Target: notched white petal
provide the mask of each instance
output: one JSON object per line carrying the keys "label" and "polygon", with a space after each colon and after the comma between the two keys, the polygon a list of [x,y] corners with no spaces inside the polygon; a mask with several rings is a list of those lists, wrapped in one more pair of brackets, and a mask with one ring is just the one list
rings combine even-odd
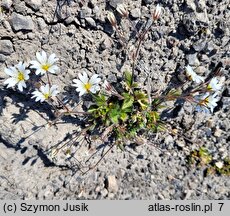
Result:
{"label": "notched white petal", "polygon": [[79,73],[78,76],[80,80],[81,81],[83,81],[81,82],[85,84],[88,83],[89,79],[88,80],[88,76],[85,71],[84,73],[83,71],[83,74]]}
{"label": "notched white petal", "polygon": [[53,65],[57,60],[58,62],[58,58],[56,58],[56,56],[54,53],[50,55],[48,59],[48,64]]}

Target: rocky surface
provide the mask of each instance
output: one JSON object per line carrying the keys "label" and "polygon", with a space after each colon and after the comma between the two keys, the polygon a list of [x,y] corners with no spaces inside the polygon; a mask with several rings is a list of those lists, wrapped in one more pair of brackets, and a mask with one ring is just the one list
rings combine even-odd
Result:
{"label": "rocky surface", "polygon": [[[60,59],[59,64],[61,71],[59,75],[53,78],[53,82],[59,86],[62,92],[68,90],[70,98],[76,103],[79,99],[75,90],[70,87],[72,80],[80,72],[85,71],[89,74],[97,73],[103,78],[114,84],[120,82],[123,71],[130,66],[123,47],[118,43],[118,36],[106,19],[107,10],[115,11],[116,5],[124,1],[112,0],[108,1],[96,0],[83,1],[65,0],[60,1],[36,0],[2,0],[0,16],[0,171],[0,199],[185,199],[230,199],[229,177],[213,175],[205,176],[203,167],[187,166],[186,157],[193,149],[205,146],[216,160],[220,160],[230,155],[229,119],[230,91],[229,82],[227,82],[221,100],[213,114],[196,113],[193,106],[186,103],[174,113],[168,114],[167,121],[173,127],[178,129],[182,135],[173,135],[166,132],[150,139],[158,147],[148,144],[137,146],[128,145],[124,152],[114,148],[101,162],[95,169],[84,175],[77,169],[78,161],[87,157],[91,154],[86,141],[78,149],[74,159],[68,160],[62,156],[56,161],[51,161],[48,152],[50,148],[69,139],[72,134],[76,133],[80,119],[66,118],[64,124],[59,124],[55,127],[43,127],[52,116],[46,104],[36,104],[26,92],[21,93],[4,87],[3,82],[7,76],[3,73],[4,67],[13,65],[20,60],[28,61],[34,58],[36,51],[43,49],[49,53],[55,53]],[[140,51],[140,60],[138,66],[136,80],[141,83],[145,82],[147,74],[151,74],[153,91],[165,88],[169,81],[177,75],[179,79],[184,67],[187,63],[195,66],[200,75],[207,75],[219,61],[223,63],[222,72],[229,81],[229,30],[230,8],[227,0],[219,2],[212,0],[207,1],[187,0],[166,0],[160,2],[164,9],[160,20],[151,28]],[[149,18],[158,1],[138,0],[125,2],[130,12],[130,19],[133,24],[138,26]],[[120,25],[126,30],[130,29],[129,21],[119,20]],[[99,153],[91,160],[95,163],[100,157]],[[133,44],[132,39],[125,48],[129,48]],[[92,141],[91,145],[96,148],[99,144]]]}

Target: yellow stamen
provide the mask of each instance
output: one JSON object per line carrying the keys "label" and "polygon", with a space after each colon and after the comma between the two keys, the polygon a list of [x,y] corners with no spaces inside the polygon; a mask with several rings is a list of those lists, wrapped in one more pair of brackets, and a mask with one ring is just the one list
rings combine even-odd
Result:
{"label": "yellow stamen", "polygon": [[45,99],[47,100],[49,98],[50,94],[49,93],[45,93],[47,94],[44,94]]}
{"label": "yellow stamen", "polygon": [[18,75],[18,79],[19,81],[23,81],[24,79],[24,74],[23,73],[19,71]]}
{"label": "yellow stamen", "polygon": [[84,87],[85,87],[85,89],[89,92],[92,85],[90,83],[86,83]]}
{"label": "yellow stamen", "polygon": [[47,70],[51,67],[50,66],[49,64],[44,64],[46,65],[42,65],[42,69],[44,69],[45,71],[49,71]]}
{"label": "yellow stamen", "polygon": [[207,90],[211,91],[212,89],[211,85],[210,84],[207,86]]}

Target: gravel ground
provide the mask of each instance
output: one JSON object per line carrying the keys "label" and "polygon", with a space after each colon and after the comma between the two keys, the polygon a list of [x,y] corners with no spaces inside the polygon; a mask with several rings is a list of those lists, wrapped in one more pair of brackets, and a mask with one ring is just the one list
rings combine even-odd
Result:
{"label": "gravel ground", "polygon": [[[107,10],[115,11],[116,4],[124,2],[120,0],[103,1],[99,0],[85,1],[69,0],[1,0],[0,27],[0,182],[0,199],[230,199],[230,182],[228,176],[220,175],[204,175],[205,167],[187,166],[186,158],[192,150],[205,146],[216,161],[230,156],[230,123],[229,119],[230,89],[228,80],[223,92],[223,96],[212,114],[196,113],[193,106],[186,103],[175,112],[168,114],[167,122],[184,135],[172,135],[167,132],[159,133],[157,137],[149,138],[157,146],[146,145],[128,145],[123,153],[115,147],[101,162],[96,168],[83,176],[77,168],[78,160],[83,160],[92,153],[88,147],[89,143],[85,142],[78,150],[75,155],[75,159],[66,160],[61,153],[57,161],[51,161],[47,153],[48,149],[57,144],[64,143],[76,130],[81,119],[65,118],[63,124],[48,128],[42,127],[46,123],[46,119],[52,119],[49,105],[36,103],[30,99],[30,95],[5,88],[2,83],[7,77],[4,73],[4,67],[14,65],[19,60],[28,61],[35,57],[35,52],[42,49],[51,54],[55,53],[60,58],[59,65],[61,69],[60,74],[54,77],[54,83],[59,86],[62,92],[66,91],[73,101],[79,101],[76,91],[70,85],[79,72],[85,71],[89,74],[97,73],[103,78],[114,84],[119,83],[123,70],[129,67],[129,62],[124,56],[124,49],[130,47],[134,41],[129,42],[125,48],[119,44],[117,35],[106,19]],[[143,83],[146,79],[146,73],[152,73],[152,89],[157,90],[166,87],[171,79],[182,72],[187,63],[196,68],[200,75],[205,76],[221,61],[223,66],[221,71],[229,81],[229,61],[230,9],[228,0],[215,1],[211,0],[164,0],[160,1],[148,0],[137,0],[133,1],[125,1],[130,12],[130,18],[134,25],[138,26],[149,18],[158,2],[163,6],[163,14],[148,34],[140,51],[140,60],[137,71],[137,82]],[[120,25],[127,30],[129,22],[121,20]],[[92,150],[102,143],[91,141]],[[92,158],[92,162],[98,161],[101,155],[97,154]],[[90,104],[86,101],[85,106]]]}

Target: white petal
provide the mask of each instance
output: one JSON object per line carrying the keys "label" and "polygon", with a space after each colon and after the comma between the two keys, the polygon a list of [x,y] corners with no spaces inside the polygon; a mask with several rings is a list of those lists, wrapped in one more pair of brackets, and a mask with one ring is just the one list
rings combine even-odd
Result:
{"label": "white petal", "polygon": [[78,91],[80,96],[86,93],[88,91],[85,89],[85,85],[80,81],[79,85],[76,84],[72,85],[77,87],[76,89],[77,93]]}
{"label": "white petal", "polygon": [[42,65],[37,61],[31,61],[30,64],[31,64],[30,68],[33,68],[38,69],[42,67]]}
{"label": "white petal", "polygon": [[27,69],[24,73],[23,71],[24,77],[24,79],[27,80],[29,79],[29,75],[27,74],[29,74]]}
{"label": "white petal", "polygon": [[15,86],[18,82],[18,79],[14,77],[10,77],[12,78],[9,78],[6,80],[4,82],[5,85],[9,85],[6,87],[8,88]]}
{"label": "white petal", "polygon": [[215,77],[211,79],[210,84],[215,85],[219,82],[218,81],[216,77]]}
{"label": "white petal", "polygon": [[22,62],[19,62],[16,66],[20,72],[26,71],[25,70],[25,68]]}
{"label": "white petal", "polygon": [[24,87],[23,82],[24,81],[20,81],[18,84],[18,88],[20,92],[21,91],[22,93],[23,89],[23,85]]}
{"label": "white petal", "polygon": [[48,70],[49,72],[55,74],[56,72],[57,70],[58,72],[59,68],[57,65],[52,65]]}
{"label": "white petal", "polygon": [[12,76],[17,76],[17,71],[16,73],[13,69],[12,71],[12,68],[5,68],[4,71],[7,75]]}
{"label": "white petal", "polygon": [[41,74],[42,75],[46,73],[47,72],[43,69],[37,69],[35,73],[37,74],[35,75],[37,75]]}
{"label": "white petal", "polygon": [[59,92],[58,90],[54,90],[51,94],[52,97],[53,95],[53,97],[57,95]]}
{"label": "white petal", "polygon": [[60,92],[57,90],[58,86],[57,85],[53,85],[52,87],[51,85],[50,92],[50,94],[53,96],[55,96]]}
{"label": "white petal", "polygon": [[43,63],[42,54],[41,56],[40,52],[36,52],[36,57],[40,64],[41,63],[42,64]]}
{"label": "white petal", "polygon": [[97,74],[95,74],[90,78],[89,83],[93,85],[96,84],[100,83],[101,79],[100,77],[99,79]]}
{"label": "white petal", "polygon": [[83,74],[79,73],[78,76],[80,80],[81,81],[83,81],[81,82],[85,84],[88,83],[88,79],[89,81],[88,76],[86,72],[83,72]]}
{"label": "white petal", "polygon": [[59,87],[56,85],[52,85],[50,89],[50,92],[52,92],[52,91],[57,89]]}
{"label": "white petal", "polygon": [[44,102],[46,99],[47,98],[44,97],[40,98],[40,102]]}
{"label": "white petal", "polygon": [[36,56],[38,60],[41,64],[46,64],[47,60],[47,56],[45,52],[44,53],[43,49],[41,53],[38,52],[37,51]]}
{"label": "white petal", "polygon": [[34,98],[37,94],[39,91],[37,90],[34,91],[30,94],[34,95],[31,97]]}
{"label": "white petal", "polygon": [[53,65],[57,60],[58,62],[58,58],[56,58],[56,55],[54,53],[50,55],[48,59],[48,63],[49,65]]}
{"label": "white petal", "polygon": [[85,87],[85,83],[84,85],[81,81],[80,85],[76,86],[77,87],[77,91],[85,91],[86,92],[87,91]]}
{"label": "white petal", "polygon": [[42,61],[45,63],[47,63],[47,55],[45,51],[43,50],[41,51]]}
{"label": "white petal", "polygon": [[93,85],[92,87],[91,85],[90,91],[93,93],[95,93],[100,90],[100,87],[97,85]]}
{"label": "white petal", "polygon": [[49,84],[45,84],[47,85],[44,87],[44,94],[49,94],[50,93],[50,89]]}
{"label": "white petal", "polygon": [[24,88],[26,88],[26,84],[24,80],[23,80],[18,83],[21,83]]}
{"label": "white petal", "polygon": [[202,82],[204,82],[205,79],[203,79],[205,78],[198,75],[197,74],[194,78],[194,82],[196,82],[198,84]]}
{"label": "white petal", "polygon": [[72,81],[76,84],[72,84],[72,86],[76,86],[77,87],[82,85],[83,84],[80,80],[76,79],[75,79]]}
{"label": "white petal", "polygon": [[194,72],[191,66],[189,65],[187,65],[186,68],[185,68],[187,73],[190,74],[194,73]]}
{"label": "white petal", "polygon": [[214,107],[210,107],[211,113],[213,113],[214,109]]}
{"label": "white petal", "polygon": [[41,86],[40,89],[40,90],[44,95],[45,93],[45,86]]}
{"label": "white petal", "polygon": [[40,100],[41,102],[45,100],[44,95],[39,91],[37,90],[31,93],[34,95],[30,98],[35,98],[35,100],[36,102]]}
{"label": "white petal", "polygon": [[[77,91],[79,92],[79,96],[81,96],[86,93],[88,92],[84,89],[79,90],[81,91]],[[77,90],[77,89],[76,88],[76,90]]]}

